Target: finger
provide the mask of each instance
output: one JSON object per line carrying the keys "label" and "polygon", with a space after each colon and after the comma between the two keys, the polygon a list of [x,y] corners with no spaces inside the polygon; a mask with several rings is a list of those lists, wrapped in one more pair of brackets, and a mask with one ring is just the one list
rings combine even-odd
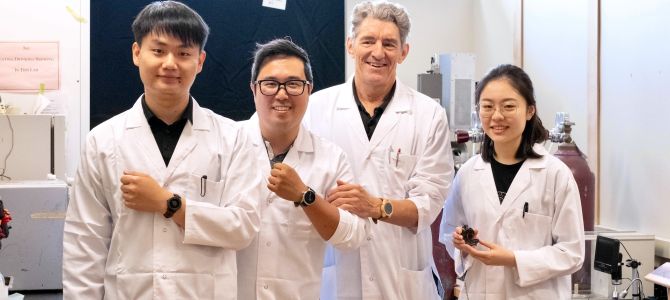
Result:
{"label": "finger", "polygon": [[273,168],[270,173],[271,176],[278,176],[282,173],[281,170],[282,169],[277,168]]}
{"label": "finger", "polygon": [[340,209],[342,209],[351,213],[354,213],[354,207],[349,204],[343,204],[337,207]]}
{"label": "finger", "polygon": [[283,170],[286,165],[283,163],[279,162],[272,164],[272,169],[275,170],[275,169],[278,170]]}
{"label": "finger", "polygon": [[353,202],[357,199],[351,198],[347,198],[341,197],[331,202],[334,206],[339,207],[346,204],[353,206]]}
{"label": "finger", "polygon": [[137,171],[125,170],[124,173],[125,175],[140,176],[144,177],[145,176],[149,176],[145,173]]}
{"label": "finger", "polygon": [[276,185],[272,184],[273,183],[268,183],[267,187],[270,191],[275,192],[277,192],[277,188]]}
{"label": "finger", "polygon": [[120,189],[121,189],[121,191],[125,193],[129,193],[131,190],[131,189],[130,185],[125,184],[123,185],[122,185]]}
{"label": "finger", "polygon": [[347,185],[348,183],[343,180],[338,179],[337,182],[336,180],[338,186]]}
{"label": "finger", "polygon": [[134,176],[132,175],[122,175],[120,179],[121,183],[124,184],[129,184],[133,182],[134,178]]}
{"label": "finger", "polygon": [[496,244],[488,242],[483,240],[479,240],[479,244],[480,244],[486,247],[487,248],[492,249],[496,247]]}

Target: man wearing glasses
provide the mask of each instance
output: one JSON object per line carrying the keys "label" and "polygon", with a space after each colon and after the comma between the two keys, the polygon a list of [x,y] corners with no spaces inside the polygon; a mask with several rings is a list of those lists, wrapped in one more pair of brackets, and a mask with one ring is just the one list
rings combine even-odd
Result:
{"label": "man wearing glasses", "polygon": [[338,208],[324,200],[326,191],[337,186],[337,179],[349,181],[354,179],[345,154],[340,148],[316,136],[300,125],[312,90],[312,72],[307,52],[287,39],[277,39],[258,46],[254,59],[250,86],[254,95],[256,114],[243,123],[243,127],[250,135],[257,160],[267,179],[267,188],[262,187],[260,202],[261,222],[260,232],[248,248],[239,251],[237,255],[238,273],[238,299],[318,299],[320,286],[324,252],[327,242],[339,249],[356,249],[367,235],[369,221]]}

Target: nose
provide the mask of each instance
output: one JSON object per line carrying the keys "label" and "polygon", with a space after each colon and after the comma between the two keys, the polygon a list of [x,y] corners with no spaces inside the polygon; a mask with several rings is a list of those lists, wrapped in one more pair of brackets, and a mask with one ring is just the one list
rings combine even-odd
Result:
{"label": "nose", "polygon": [[277,93],[275,96],[275,98],[280,100],[287,99],[288,99],[288,95],[285,84],[281,84],[278,88]]}
{"label": "nose", "polygon": [[163,63],[163,67],[167,69],[176,69],[176,60],[173,53],[168,53],[165,57],[165,59]]}
{"label": "nose", "polygon": [[371,55],[376,59],[382,59],[384,54],[383,49],[382,41],[378,41],[374,44]]}
{"label": "nose", "polygon": [[502,113],[502,108],[498,107],[495,107],[494,110],[493,114],[491,115],[491,119],[498,119],[496,120],[504,119],[504,117]]}

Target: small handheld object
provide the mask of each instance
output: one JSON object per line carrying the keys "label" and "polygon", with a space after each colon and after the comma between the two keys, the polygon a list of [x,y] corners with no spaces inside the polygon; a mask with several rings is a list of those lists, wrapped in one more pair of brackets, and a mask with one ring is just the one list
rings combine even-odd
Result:
{"label": "small handheld object", "polygon": [[462,228],[461,234],[466,244],[467,244],[474,247],[475,246],[479,243],[479,240],[475,238],[475,232],[473,228],[468,227],[468,225],[464,225],[460,228]]}

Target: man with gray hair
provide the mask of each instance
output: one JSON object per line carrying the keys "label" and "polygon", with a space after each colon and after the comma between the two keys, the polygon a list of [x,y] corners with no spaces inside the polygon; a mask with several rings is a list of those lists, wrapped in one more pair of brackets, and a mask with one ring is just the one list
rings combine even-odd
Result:
{"label": "man with gray hair", "polygon": [[237,253],[238,275],[238,299],[318,299],[325,248],[327,243],[341,250],[356,249],[364,241],[372,222],[337,207],[325,200],[325,192],[337,186],[336,180],[354,180],[353,174],[344,152],[336,145],[314,135],[301,125],[312,89],[313,78],[308,53],[288,39],[276,39],[258,46],[254,57],[250,87],[254,97],[256,114],[242,124],[251,138],[253,146],[249,150],[255,158],[268,182],[260,188],[261,229],[251,245]]}
{"label": "man with gray hair", "polygon": [[410,27],[409,17],[403,6],[385,1],[367,1],[356,5],[353,12],[351,32],[346,42],[346,50],[355,61],[355,74],[346,83],[323,90],[312,95],[305,122],[312,131],[336,143],[345,150],[360,185],[340,180],[336,188],[328,192],[327,200],[337,206],[363,217],[378,221],[359,250],[346,252],[333,250],[334,256],[326,258],[325,276],[336,277],[336,287],[332,291],[322,287],[322,299],[439,299],[437,282],[433,272],[432,239],[430,226],[440,212],[452,181],[453,163],[449,137],[450,133],[445,111],[435,101],[400,82],[396,77],[396,68],[407,56],[409,49],[407,38]]}

